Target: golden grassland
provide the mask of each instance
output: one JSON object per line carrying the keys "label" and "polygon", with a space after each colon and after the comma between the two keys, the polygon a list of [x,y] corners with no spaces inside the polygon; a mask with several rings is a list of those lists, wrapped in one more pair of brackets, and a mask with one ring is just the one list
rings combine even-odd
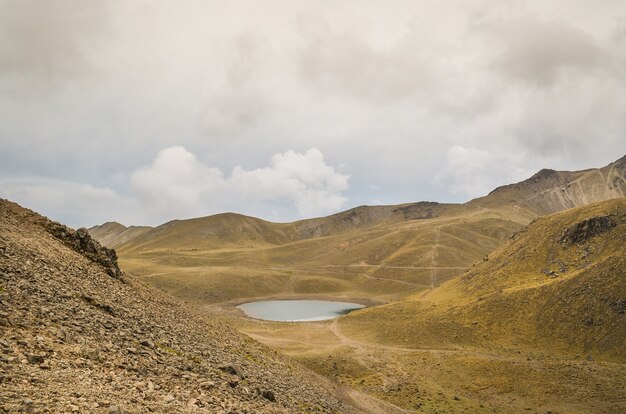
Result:
{"label": "golden grassland", "polygon": [[[284,324],[249,320],[231,313],[229,320],[250,336],[284,352],[318,372],[361,391],[390,402],[410,412],[454,412],[617,413],[626,410],[624,361],[626,330],[623,309],[626,292],[626,198],[571,210],[538,220],[515,235],[514,240],[495,251],[465,274],[445,283],[440,288],[411,295],[393,303],[357,311],[332,322]],[[592,217],[609,217],[616,225],[602,234],[574,243],[560,240],[567,229]]]}
{"label": "golden grassland", "polygon": [[460,274],[499,245],[522,224],[501,217],[498,211],[478,210],[471,216],[447,216],[386,225],[354,232],[291,242],[280,245],[249,246],[213,249],[161,246],[152,249],[140,249],[135,246],[118,248],[121,264],[125,270],[178,297],[203,304],[223,302],[254,297],[312,295],[364,297],[384,301],[390,301],[435,286]]}
{"label": "golden grassland", "polygon": [[[273,223],[234,214],[170,222],[122,242],[116,248],[123,269],[183,300],[203,307],[257,340],[283,352],[321,374],[397,406],[402,412],[447,413],[529,412],[534,413],[626,413],[625,383],[626,337],[623,308],[626,297],[626,202],[625,157],[603,168],[576,172],[542,171],[524,182],[496,189],[493,193],[460,206],[421,202],[397,206],[361,207],[328,217],[292,223]],[[234,305],[264,298],[315,298],[351,300],[373,306],[330,322],[302,323],[275,323],[244,318]],[[561,240],[568,228],[592,217],[608,217],[616,224],[604,232],[573,243]]]}

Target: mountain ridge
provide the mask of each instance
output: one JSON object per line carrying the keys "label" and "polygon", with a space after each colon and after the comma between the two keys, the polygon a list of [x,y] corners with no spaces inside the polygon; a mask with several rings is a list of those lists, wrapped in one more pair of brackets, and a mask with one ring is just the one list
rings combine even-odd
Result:
{"label": "mountain ridge", "polygon": [[505,242],[515,231],[541,216],[573,206],[621,196],[622,187],[612,187],[613,179],[624,180],[626,169],[623,159],[601,168],[575,172],[535,174],[532,180],[513,184],[491,194],[462,204],[444,204],[432,202],[411,203],[394,206],[359,207],[325,217],[288,223],[273,223],[246,216],[227,214],[187,220],[171,221],[116,246],[122,267],[175,296],[198,303],[225,302],[258,296],[351,295],[361,298],[375,296],[377,301],[389,301],[423,289],[431,289],[461,274]]}
{"label": "mountain ridge", "polygon": [[[225,242],[235,244],[240,243],[278,245],[291,242],[357,231],[391,223],[434,218],[449,214],[458,214],[472,208],[506,208],[513,202],[528,210],[519,219],[526,223],[538,216],[606,199],[626,196],[626,155],[602,168],[594,168],[577,171],[558,171],[544,168],[526,180],[498,187],[485,196],[474,199],[462,204],[430,202],[425,201],[395,205],[369,206],[359,206],[324,217],[306,219],[285,223],[278,223],[236,213],[225,213],[183,220],[173,220],[153,228],[143,228],[133,233],[119,227],[116,235],[110,235],[104,228],[112,226],[109,222],[89,229],[94,237],[109,247],[129,247],[135,242],[145,244],[152,235],[160,234],[164,228],[184,227],[186,222],[215,227],[215,233],[223,236],[214,245]],[[219,220],[226,220],[229,226],[244,226],[238,238],[223,239],[228,230]],[[266,238],[261,234],[260,230],[270,232]]]}

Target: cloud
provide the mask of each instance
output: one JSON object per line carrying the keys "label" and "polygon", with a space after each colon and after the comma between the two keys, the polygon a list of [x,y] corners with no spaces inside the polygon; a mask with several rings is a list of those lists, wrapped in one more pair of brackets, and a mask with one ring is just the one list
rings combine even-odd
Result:
{"label": "cloud", "polygon": [[359,100],[366,100],[377,104],[388,103],[421,97],[428,92],[432,92],[436,79],[431,71],[433,59],[426,59],[417,33],[412,31],[387,45],[374,45],[354,33],[339,31],[323,16],[307,14],[307,18],[301,20],[300,32],[305,41],[299,52],[298,67],[299,75],[305,83],[324,94],[337,94]]}
{"label": "cloud", "polygon": [[[198,1],[0,0],[0,179],[36,180],[43,186],[60,182],[110,190],[124,199],[135,197],[133,213],[142,212],[135,224],[231,210],[281,221],[377,201],[386,204],[428,200],[460,202],[543,167],[571,170],[601,166],[623,155],[626,124],[626,10],[623,0],[574,1],[422,0],[315,2],[276,0]],[[187,148],[196,158],[170,153],[171,161],[152,164],[158,151],[175,146]],[[87,225],[100,217],[67,202],[64,215],[84,217]],[[308,182],[293,170],[300,162],[308,165],[322,184]],[[125,216],[115,205],[128,205],[112,198],[110,216]],[[325,155],[321,163],[305,150],[316,147]],[[349,186],[331,177],[349,170]],[[270,161],[271,154],[279,154],[285,159]]]}
{"label": "cloud", "polygon": [[611,65],[611,57],[608,51],[599,46],[593,36],[582,29],[563,22],[555,21],[541,21],[534,18],[516,18],[492,21],[482,24],[481,28],[492,42],[501,45],[496,50],[493,66],[515,79],[541,87],[552,85],[568,71],[590,72],[594,70],[609,69]]}
{"label": "cloud", "polygon": [[239,166],[234,168],[230,176],[226,176],[217,168],[207,166],[198,160],[196,156],[182,147],[177,146],[161,150],[150,166],[138,170],[132,174],[131,183],[143,207],[150,215],[162,218],[199,216],[229,210],[247,213],[264,212],[266,216],[285,203],[294,206],[299,218],[335,212],[342,208],[347,200],[343,194],[348,188],[348,176],[338,172],[331,166],[327,165],[321,152],[314,148],[302,153],[291,151],[274,155],[268,167],[247,170]]}
{"label": "cloud", "polygon": [[52,2],[42,2],[34,0],[7,0],[2,2],[0,16],[0,36],[3,40],[0,44],[0,75],[7,77],[12,81],[0,83],[2,89],[12,91],[25,88],[39,90],[59,86],[65,81],[79,77],[92,70],[90,56],[95,50],[95,43],[102,33],[108,19],[108,6],[106,1],[72,0],[64,0]]}
{"label": "cloud", "polygon": [[0,196],[32,209],[53,219],[75,227],[95,225],[114,220],[127,224],[134,224],[142,222],[138,211],[138,203],[131,199],[120,196],[110,188],[103,188],[85,184],[41,178],[9,178],[0,180]]}
{"label": "cloud", "polygon": [[[223,175],[219,169],[207,167],[197,160],[196,156],[180,146],[175,146],[160,151],[151,166],[139,169],[131,177],[131,184],[145,210],[153,216],[174,217],[180,218],[194,212],[199,212],[205,197],[210,194],[216,193],[225,186]],[[207,200],[213,204],[212,200]]]}

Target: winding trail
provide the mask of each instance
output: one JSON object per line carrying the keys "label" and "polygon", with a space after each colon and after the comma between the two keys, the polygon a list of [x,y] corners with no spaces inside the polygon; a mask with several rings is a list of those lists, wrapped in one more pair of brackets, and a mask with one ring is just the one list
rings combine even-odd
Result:
{"label": "winding trail", "polygon": [[368,279],[374,280],[378,280],[388,282],[396,283],[405,285],[413,287],[418,287],[423,286],[416,283],[404,281],[390,278],[378,277],[369,275],[365,273],[360,273],[360,275]]}
{"label": "winding trail", "polygon": [[341,391],[340,397],[343,401],[367,414],[410,414],[413,413],[392,404],[360,392],[351,388],[346,386]]}
{"label": "winding trail", "polygon": [[[414,269],[418,270],[457,269],[467,269],[467,266],[438,266],[434,264],[430,266],[392,266],[383,264],[379,265],[353,264],[348,265],[333,265],[313,266],[319,268],[367,268],[390,269]],[[436,247],[439,247],[438,243],[439,239],[439,227],[437,227],[436,242]]]}

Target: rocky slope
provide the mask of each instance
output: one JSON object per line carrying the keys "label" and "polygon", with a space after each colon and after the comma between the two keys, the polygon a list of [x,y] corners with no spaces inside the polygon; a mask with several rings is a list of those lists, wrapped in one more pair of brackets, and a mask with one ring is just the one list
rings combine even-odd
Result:
{"label": "rocky slope", "polygon": [[620,198],[626,196],[626,155],[618,160],[604,167],[572,172],[543,169],[525,181],[497,188],[487,196],[468,203],[470,205],[495,208],[504,205],[514,205],[519,208],[528,210],[532,216],[540,216],[605,200]]}
{"label": "rocky slope", "polygon": [[13,203],[0,199],[0,412],[165,413],[208,412],[218,413],[355,412],[336,398],[337,391],[331,384],[216,320],[201,314],[120,272],[113,251],[101,247],[83,230],[75,231],[46,219]]}

